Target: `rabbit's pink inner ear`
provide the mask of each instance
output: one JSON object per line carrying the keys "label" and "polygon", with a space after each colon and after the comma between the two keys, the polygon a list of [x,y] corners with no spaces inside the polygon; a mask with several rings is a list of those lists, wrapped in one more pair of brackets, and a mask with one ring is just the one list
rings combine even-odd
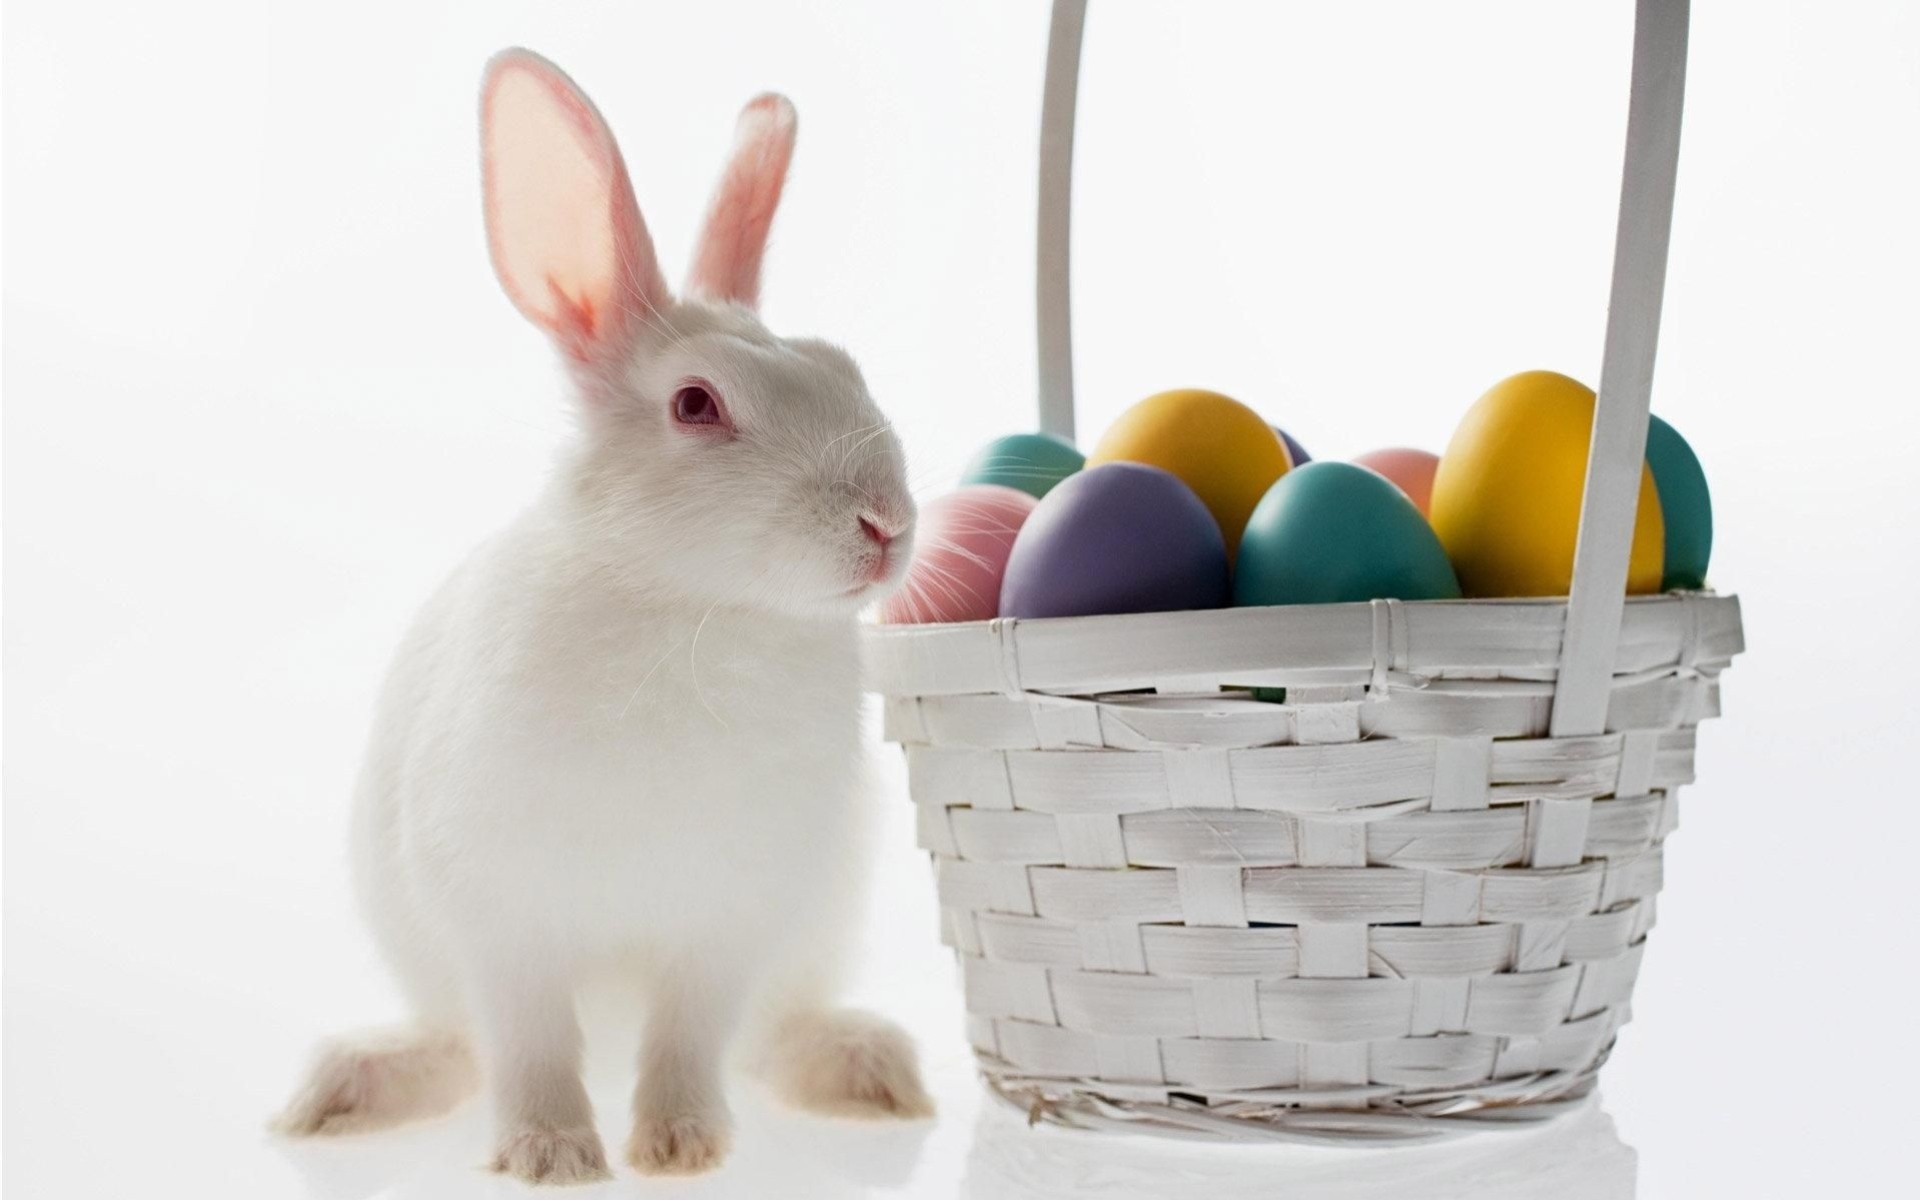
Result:
{"label": "rabbit's pink inner ear", "polygon": [[733,153],[710,205],[688,281],[687,292],[703,298],[736,302],[751,307],[757,305],[762,261],[770,229],[791,161],[797,127],[796,111],[786,97],[769,93],[753,99],[740,114]]}
{"label": "rabbit's pink inner ear", "polygon": [[649,312],[667,303],[669,296],[616,143],[592,104],[556,66],[526,50],[501,53],[489,64],[482,100],[483,184],[490,255],[503,288],[522,313],[549,332],[572,356],[588,360],[617,352]]}

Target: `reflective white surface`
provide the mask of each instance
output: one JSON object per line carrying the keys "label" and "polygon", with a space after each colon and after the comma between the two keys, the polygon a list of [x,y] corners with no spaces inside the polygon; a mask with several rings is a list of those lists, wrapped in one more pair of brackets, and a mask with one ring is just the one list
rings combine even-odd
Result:
{"label": "reflective white surface", "polygon": [[[773,1196],[825,1200],[906,1196],[956,1196],[971,1200],[1265,1200],[1278,1194],[1307,1200],[1504,1200],[1548,1196],[1561,1200],[1621,1200],[1635,1195],[1636,1154],[1620,1140],[1606,1112],[1594,1106],[1539,1129],[1389,1150],[1204,1145],[1153,1138],[1087,1135],[1028,1126],[1021,1115],[995,1103],[977,1110],[955,1088],[943,1088],[949,1111],[938,1128],[871,1130],[813,1122],[751,1106],[743,1112],[740,1151],[719,1174],[691,1183],[653,1183],[631,1178],[574,1193],[585,1196],[637,1196],[667,1192],[692,1196]],[[484,1123],[469,1116],[408,1133],[333,1145],[287,1145],[279,1148],[310,1200],[438,1200],[519,1192],[512,1184],[480,1178],[466,1162],[484,1149]]]}
{"label": "reflective white surface", "polygon": [[[941,486],[976,444],[1030,423],[1032,155],[1044,18],[1039,4],[513,2],[90,4],[11,0],[6,9],[4,1178],[10,1199],[491,1197],[524,1193],[485,1174],[485,1113],[363,1141],[290,1147],[261,1131],[316,1036],[394,1017],[394,999],[351,915],[344,866],[345,797],[377,678],[406,615],[471,542],[522,503],[565,427],[551,354],[495,292],[480,244],[471,88],[489,51],[522,40],[553,54],[591,87],[620,134],[666,261],[679,262],[739,100],[769,85],[789,90],[805,116],[795,174],[768,264],[769,321],[782,332],[822,331],[856,350],[930,488]],[[1544,1131],[1387,1151],[1207,1147],[1032,1131],[982,1100],[961,1038],[960,999],[895,769],[859,998],[908,1022],[922,1043],[943,1115],[925,1128],[854,1128],[780,1114],[743,1088],[736,1158],[716,1177],[668,1185],[625,1176],[596,1195],[731,1197],[1314,1196],[1782,1197],[1897,1194],[1910,1171],[1916,1019],[1912,682],[1920,617],[1913,332],[1920,327],[1920,12],[1907,2],[1765,2],[1697,5],[1670,290],[1654,402],[1698,447],[1716,490],[1715,581],[1744,597],[1750,651],[1726,678],[1724,719],[1705,725],[1634,1007],[1603,1083],[1604,1110]],[[1627,65],[1627,4],[1359,5],[1100,3],[1088,25],[1077,259],[1085,427],[1157,387],[1199,383],[1246,395],[1330,458],[1397,441],[1437,446],[1478,390],[1512,370],[1597,364]],[[597,1043],[594,1083],[605,1135],[618,1145],[632,1046],[616,1031]]]}

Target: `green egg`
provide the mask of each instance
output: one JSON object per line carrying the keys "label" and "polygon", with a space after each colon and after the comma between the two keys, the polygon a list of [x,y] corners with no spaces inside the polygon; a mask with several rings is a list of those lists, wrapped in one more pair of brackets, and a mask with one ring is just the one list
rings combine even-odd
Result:
{"label": "green egg", "polygon": [[1317,460],[1288,472],[1265,493],[1248,522],[1235,569],[1234,604],[1244,606],[1354,602],[1385,598],[1409,600],[1460,598],[1460,587],[1443,548],[1424,516],[1397,486],[1369,469],[1344,462]]}
{"label": "green egg", "polygon": [[1024,433],[998,438],[981,449],[974,457],[962,475],[961,485],[990,484],[1015,488],[1038,498],[1043,497],[1059,482],[1081,470],[1085,463],[1084,455],[1063,439],[1048,434]]}
{"label": "green egg", "polygon": [[1654,415],[1650,420],[1645,458],[1658,492],[1665,530],[1662,590],[1698,590],[1705,587],[1712,540],[1712,511],[1707,481],[1699,460],[1683,437],[1666,421]]}

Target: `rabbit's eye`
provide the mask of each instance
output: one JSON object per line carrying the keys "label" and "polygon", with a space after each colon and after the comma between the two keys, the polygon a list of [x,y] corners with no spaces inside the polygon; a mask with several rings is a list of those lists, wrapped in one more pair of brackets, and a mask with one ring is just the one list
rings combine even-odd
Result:
{"label": "rabbit's eye", "polygon": [[674,416],[678,424],[720,426],[726,424],[726,419],[719,401],[710,387],[702,383],[692,382],[680,386],[674,397]]}

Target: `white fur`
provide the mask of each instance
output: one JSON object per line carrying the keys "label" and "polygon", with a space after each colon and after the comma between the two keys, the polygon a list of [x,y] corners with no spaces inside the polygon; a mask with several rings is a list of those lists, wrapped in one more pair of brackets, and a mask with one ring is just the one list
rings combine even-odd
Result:
{"label": "white fur", "polygon": [[[385,687],[355,804],[353,851],[358,892],[378,943],[413,1007],[412,1033],[330,1053],[281,1123],[291,1133],[370,1128],[443,1110],[471,1084],[470,1044],[489,1075],[499,1126],[495,1167],[535,1182],[584,1182],[606,1172],[581,1075],[574,991],[583,978],[614,967],[645,980],[645,1037],[628,1159],[641,1170],[677,1174],[715,1166],[730,1136],[721,1067],[742,1032],[759,1031],[760,1058],[782,1095],[820,1111],[917,1116],[930,1112],[909,1041],[890,1023],[832,1007],[862,907],[870,805],[859,727],[856,615],[904,573],[913,517],[900,446],[847,355],[820,342],[776,339],[745,306],[627,294],[615,298],[636,319],[597,342],[564,339],[579,400],[581,434],[525,515],[480,547],[431,598],[402,643]],[[738,431],[730,440],[674,424],[673,393],[689,377],[717,384]],[[898,532],[881,580],[862,516]],[[518,51],[514,69],[552,71],[550,65]],[[397,1073],[405,1086],[365,1086]]]}

